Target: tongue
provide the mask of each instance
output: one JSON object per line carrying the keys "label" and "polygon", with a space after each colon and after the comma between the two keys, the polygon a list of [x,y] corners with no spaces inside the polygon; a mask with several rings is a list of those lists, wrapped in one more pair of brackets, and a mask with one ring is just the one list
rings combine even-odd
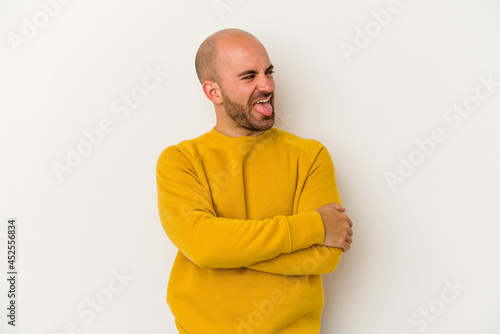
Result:
{"label": "tongue", "polygon": [[270,103],[268,102],[264,102],[266,103],[258,103],[254,104],[254,109],[264,116],[271,116],[272,114],[272,107]]}

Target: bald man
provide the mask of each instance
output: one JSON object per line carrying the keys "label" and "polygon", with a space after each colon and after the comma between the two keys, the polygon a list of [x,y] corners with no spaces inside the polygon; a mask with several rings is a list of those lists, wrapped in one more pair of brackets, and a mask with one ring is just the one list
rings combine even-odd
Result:
{"label": "bald man", "polygon": [[275,95],[274,68],[264,47],[253,35],[239,29],[226,29],[209,36],[200,46],[195,59],[196,71],[205,95],[214,105],[217,123],[210,131],[198,137],[166,148],[159,157],[157,168],[158,201],[160,218],[165,232],[178,250],[168,284],[167,301],[175,317],[175,324],[180,333],[319,333],[324,300],[321,275],[334,271],[343,252],[349,250],[352,239],[352,223],[341,204],[336,184],[333,164],[327,149],[316,140],[304,139],[273,127],[275,118],[274,99]]}

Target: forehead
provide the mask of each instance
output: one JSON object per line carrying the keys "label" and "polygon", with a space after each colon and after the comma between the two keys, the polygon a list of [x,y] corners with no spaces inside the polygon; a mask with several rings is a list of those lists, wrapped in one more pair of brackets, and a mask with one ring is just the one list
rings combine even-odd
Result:
{"label": "forehead", "polygon": [[221,74],[227,73],[233,75],[245,70],[265,71],[271,64],[269,57],[265,48],[259,41],[251,37],[230,37],[219,42],[219,66],[222,71]]}

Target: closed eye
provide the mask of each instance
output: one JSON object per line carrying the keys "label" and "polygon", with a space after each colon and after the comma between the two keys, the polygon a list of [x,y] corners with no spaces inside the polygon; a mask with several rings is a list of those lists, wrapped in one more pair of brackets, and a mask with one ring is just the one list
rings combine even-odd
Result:
{"label": "closed eye", "polygon": [[[257,74],[258,74],[257,71],[253,70],[246,70],[237,75],[243,80],[250,80],[254,79]],[[274,66],[271,64],[265,71],[265,75],[268,76],[272,76],[272,75],[274,72]]]}
{"label": "closed eye", "polygon": [[274,70],[274,66],[271,64],[267,69],[266,71],[266,75],[271,75],[275,72]]}

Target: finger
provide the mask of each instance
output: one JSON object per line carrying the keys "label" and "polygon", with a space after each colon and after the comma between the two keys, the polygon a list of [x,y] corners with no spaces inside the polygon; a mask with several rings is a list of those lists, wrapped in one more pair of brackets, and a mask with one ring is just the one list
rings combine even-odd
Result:
{"label": "finger", "polygon": [[337,210],[341,212],[347,211],[346,210],[346,209],[342,207],[339,203],[334,202],[333,204],[332,202],[333,207]]}
{"label": "finger", "polygon": [[341,247],[343,251],[343,252],[347,252],[350,248],[350,245],[346,243],[346,244],[343,245],[343,247]]}
{"label": "finger", "polygon": [[353,236],[353,232],[351,228],[350,227],[347,231],[348,235],[352,237]]}
{"label": "finger", "polygon": [[353,227],[353,223],[349,217],[347,217],[347,221],[348,221],[350,227]]}

